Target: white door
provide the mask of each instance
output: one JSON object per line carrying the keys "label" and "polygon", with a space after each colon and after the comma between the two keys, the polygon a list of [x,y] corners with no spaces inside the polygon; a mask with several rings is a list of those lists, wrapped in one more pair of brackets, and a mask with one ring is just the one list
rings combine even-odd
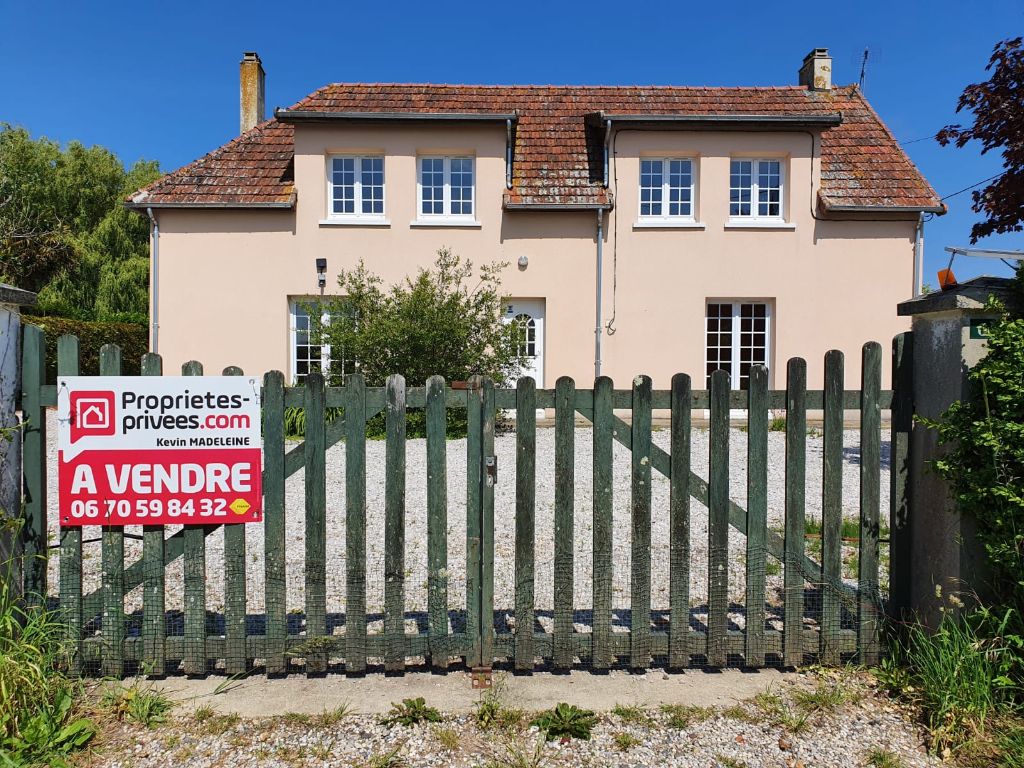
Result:
{"label": "white door", "polygon": [[531,376],[539,389],[544,387],[544,315],[545,303],[544,299],[506,299],[504,305],[503,321],[507,323],[515,323],[520,326],[522,333],[522,352],[527,360],[519,376]]}

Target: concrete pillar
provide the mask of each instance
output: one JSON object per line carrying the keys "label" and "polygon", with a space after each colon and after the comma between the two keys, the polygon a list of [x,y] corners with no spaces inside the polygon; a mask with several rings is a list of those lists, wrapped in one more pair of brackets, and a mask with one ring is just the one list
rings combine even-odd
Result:
{"label": "concrete pillar", "polygon": [[[910,440],[909,494],[910,558],[910,608],[926,625],[935,627],[941,618],[940,607],[951,608],[948,596],[955,593],[986,593],[987,574],[985,554],[976,537],[974,520],[960,514],[945,481],[932,470],[932,463],[944,453],[935,431],[915,422]],[[969,396],[967,373],[986,353],[984,324],[996,316],[985,309],[989,296],[1006,299],[1010,292],[1010,280],[981,276],[963,283],[950,290],[922,295],[898,305],[898,315],[912,317],[913,347],[913,404],[915,416],[938,419],[951,404]]]}

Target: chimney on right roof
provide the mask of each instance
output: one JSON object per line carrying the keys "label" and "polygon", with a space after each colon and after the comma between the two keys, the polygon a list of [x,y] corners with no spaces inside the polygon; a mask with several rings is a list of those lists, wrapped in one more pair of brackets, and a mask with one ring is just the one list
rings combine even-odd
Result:
{"label": "chimney on right roof", "polygon": [[265,119],[265,75],[260,58],[256,52],[245,52],[240,65],[240,132],[244,133],[254,127]]}
{"label": "chimney on right roof", "polygon": [[799,71],[799,84],[812,90],[823,91],[829,91],[832,87],[832,61],[827,48],[815,48],[804,58],[803,63]]}

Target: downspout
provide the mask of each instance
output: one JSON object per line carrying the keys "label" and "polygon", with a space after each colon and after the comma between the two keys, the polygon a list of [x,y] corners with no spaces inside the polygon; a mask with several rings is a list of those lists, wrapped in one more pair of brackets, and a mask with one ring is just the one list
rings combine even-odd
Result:
{"label": "downspout", "polygon": [[146,212],[150,221],[151,233],[151,346],[151,352],[155,354],[159,352],[159,225],[151,207],[147,207]]}
{"label": "downspout", "polygon": [[597,211],[597,239],[596,262],[596,298],[595,321],[595,379],[601,376],[602,350],[602,305],[603,283],[603,223],[604,209],[600,207]]}
{"label": "downspout", "polygon": [[604,145],[603,168],[603,186],[607,189],[609,185],[609,150],[612,127],[612,122],[609,118],[606,122],[606,129]]}
{"label": "downspout", "polygon": [[506,177],[505,181],[507,190],[512,188],[512,169],[513,155],[512,132],[512,119],[506,119]]}
{"label": "downspout", "polygon": [[914,273],[913,296],[918,296],[922,294],[923,290],[922,282],[923,278],[924,256],[924,228],[925,216],[923,212],[919,214],[919,218],[916,230],[914,260]]}

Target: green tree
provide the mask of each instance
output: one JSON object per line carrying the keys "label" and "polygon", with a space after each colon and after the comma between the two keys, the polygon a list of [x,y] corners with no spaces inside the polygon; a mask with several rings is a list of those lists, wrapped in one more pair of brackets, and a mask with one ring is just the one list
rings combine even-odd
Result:
{"label": "green tree", "polygon": [[[447,249],[441,249],[432,269],[421,269],[417,275],[385,289],[381,278],[368,270],[362,261],[354,270],[341,272],[337,281],[345,298],[328,304],[329,324],[314,323],[314,337],[331,346],[333,359],[338,360],[343,349],[345,358],[354,361],[370,386],[382,386],[390,373],[402,373],[410,386],[422,386],[431,375],[442,375],[448,382],[467,379],[474,374],[488,375],[498,383],[505,383],[520,371],[524,361],[521,353],[522,329],[501,319],[500,274],[505,265],[500,263],[485,264],[476,273],[471,262],[464,261]],[[321,314],[318,308],[309,314],[316,318]]]}
{"label": "green tree", "polygon": [[120,160],[105,148],[72,142],[65,148],[46,138],[33,140],[25,129],[4,125],[0,129],[0,279],[40,293],[40,306],[44,312],[83,319],[144,322],[148,314],[148,221],[124,208],[122,202],[127,195],[160,176],[157,162],[139,161],[126,171]]}

